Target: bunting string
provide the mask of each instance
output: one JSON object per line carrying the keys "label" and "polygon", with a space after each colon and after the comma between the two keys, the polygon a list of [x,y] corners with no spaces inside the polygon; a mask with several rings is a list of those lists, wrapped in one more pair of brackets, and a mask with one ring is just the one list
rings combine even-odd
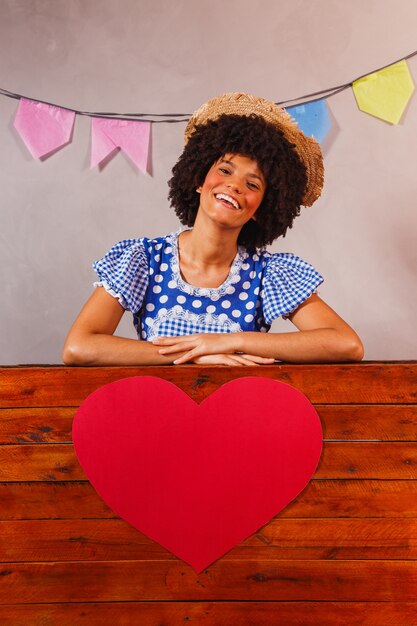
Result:
{"label": "bunting string", "polygon": [[[12,92],[0,87],[0,95],[19,100],[23,98],[39,103],[69,111],[77,115],[82,116],[113,119],[129,121],[133,120],[140,121],[146,121],[154,123],[179,123],[188,121],[192,114],[190,113],[129,113],[107,112],[98,112],[86,111],[75,109],[54,103]],[[292,103],[302,102],[302,104],[308,104],[325,98],[327,99],[347,89],[352,87],[354,83],[372,74],[377,73],[392,66],[401,61],[405,61],[417,55],[417,49],[404,57],[358,77],[349,82],[343,84],[293,98],[276,102],[280,107]]]}
{"label": "bunting string", "polygon": [[[37,99],[31,99],[0,87],[0,95],[18,100],[19,104],[14,121],[14,127],[33,157],[40,160],[45,160],[70,143],[76,116],[91,117],[91,167],[102,166],[119,151],[123,151],[140,171],[148,172],[151,124],[187,122],[192,114],[186,113],[128,113],[83,111]],[[405,110],[414,89],[414,84],[406,61],[417,54],[417,50],[399,60],[357,78],[353,81],[276,103],[286,109],[304,133],[320,142],[324,140],[332,124],[327,106],[327,100],[349,88],[353,90],[359,109],[392,124],[398,124]]]}
{"label": "bunting string", "polygon": [[[417,55],[417,50],[416,50],[401,58],[388,64],[359,76],[351,81],[338,86],[333,87],[295,98],[282,101],[275,103],[281,106],[294,102],[303,101],[304,104],[324,98],[328,99],[328,98],[333,96],[340,92],[352,87],[354,83],[370,75],[381,71],[401,61],[405,61]],[[316,96],[322,96],[317,99]],[[312,100],[309,98],[315,98]]]}

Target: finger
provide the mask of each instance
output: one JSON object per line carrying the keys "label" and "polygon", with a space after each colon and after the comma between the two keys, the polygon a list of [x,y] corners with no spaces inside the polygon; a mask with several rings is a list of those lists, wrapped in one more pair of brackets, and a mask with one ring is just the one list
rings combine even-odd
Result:
{"label": "finger", "polygon": [[173,363],[177,365],[178,364],[183,364],[192,360],[197,357],[202,356],[203,353],[197,348],[195,348],[192,350],[187,352],[180,357],[174,360]]}
{"label": "finger", "polygon": [[191,342],[195,342],[199,336],[198,334],[193,334],[189,335],[176,336],[158,337],[151,341],[155,345],[164,345],[169,346],[175,344],[179,342],[184,342],[188,343]]}
{"label": "finger", "polygon": [[239,365],[253,366],[257,366],[259,365],[258,363],[247,358],[246,359],[246,355],[233,355],[233,357]]}
{"label": "finger", "polygon": [[[242,361],[237,359],[235,355],[223,353],[224,354],[218,354],[202,355],[198,357],[194,357],[192,361],[193,363],[198,364],[223,365],[228,366],[241,366],[245,364],[241,362]],[[250,365],[254,365],[251,362]]]}
{"label": "finger", "polygon": [[169,346],[164,346],[157,351],[161,354],[171,354],[178,351],[181,352],[187,352],[193,349],[197,349],[200,345],[198,341],[195,340],[189,341],[184,340]]}
{"label": "finger", "polygon": [[165,337],[161,336],[152,340],[152,343],[156,345],[164,345],[165,342],[174,339],[178,339],[176,340],[180,339],[176,337]]}
{"label": "finger", "polygon": [[188,337],[184,336],[181,336],[177,337],[159,337],[151,341],[155,345],[165,346],[169,346],[174,345],[180,342],[182,343],[187,342],[188,338]]}
{"label": "finger", "polygon": [[233,355],[222,354],[220,355],[215,355],[216,359],[216,364],[218,364],[230,366],[235,366],[242,365],[242,363],[236,359]]}
{"label": "finger", "polygon": [[274,358],[265,357],[261,357],[256,355],[244,354],[239,355],[242,356],[248,360],[258,364],[272,364],[276,363]]}

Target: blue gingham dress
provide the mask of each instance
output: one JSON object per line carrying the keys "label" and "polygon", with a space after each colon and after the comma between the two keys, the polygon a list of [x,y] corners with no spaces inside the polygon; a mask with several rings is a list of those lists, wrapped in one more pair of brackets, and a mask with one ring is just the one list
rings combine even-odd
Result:
{"label": "blue gingham dress", "polygon": [[292,253],[270,253],[264,250],[251,252],[243,247],[239,247],[228,276],[222,285],[216,288],[203,288],[190,285],[181,278],[178,250],[178,232],[162,237],[151,239],[146,238],[122,240],[110,249],[104,257],[93,264],[99,280],[94,285],[103,287],[120,302],[124,309],[131,311],[138,338],[150,341],[160,336],[176,336],[200,333],[254,331],[267,332],[273,320],[281,316],[287,316],[309,297],[323,281],[322,276],[308,263]]}

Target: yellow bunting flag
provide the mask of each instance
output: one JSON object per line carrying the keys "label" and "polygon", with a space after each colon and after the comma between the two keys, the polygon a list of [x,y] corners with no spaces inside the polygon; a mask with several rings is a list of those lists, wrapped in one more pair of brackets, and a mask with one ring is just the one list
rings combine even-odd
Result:
{"label": "yellow bunting flag", "polygon": [[370,74],[353,82],[353,89],[359,109],[365,112],[396,125],[400,120],[414,89],[414,84],[406,62],[407,61],[403,60],[381,70]]}

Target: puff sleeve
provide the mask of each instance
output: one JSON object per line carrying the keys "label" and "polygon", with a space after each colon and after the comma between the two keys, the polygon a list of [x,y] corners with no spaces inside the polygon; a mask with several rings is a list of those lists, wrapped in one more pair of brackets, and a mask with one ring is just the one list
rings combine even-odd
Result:
{"label": "puff sleeve", "polygon": [[263,312],[266,323],[271,324],[273,320],[280,316],[287,316],[309,297],[323,281],[323,277],[316,271],[314,267],[297,256],[289,253],[276,253],[268,257],[264,275],[263,288]]}
{"label": "puff sleeve", "polygon": [[123,308],[128,309],[134,314],[140,310],[149,280],[148,260],[143,240],[137,239],[122,240],[111,248],[102,259],[94,262],[92,266],[100,279],[93,286],[103,286],[110,294],[118,299]]}

